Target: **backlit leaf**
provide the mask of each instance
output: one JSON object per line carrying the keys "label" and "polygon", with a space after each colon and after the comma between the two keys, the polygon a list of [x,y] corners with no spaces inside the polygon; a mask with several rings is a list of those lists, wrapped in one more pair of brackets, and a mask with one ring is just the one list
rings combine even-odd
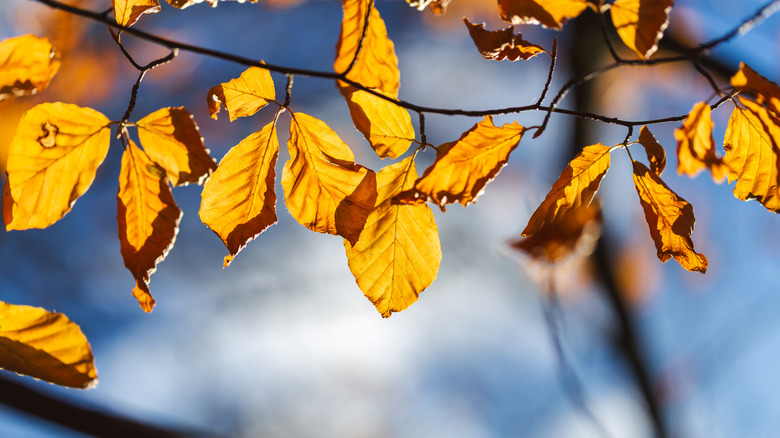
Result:
{"label": "backlit leaf", "polygon": [[239,117],[251,116],[276,98],[274,84],[269,71],[258,67],[250,67],[237,78],[213,87],[209,91],[208,95],[209,111],[212,118],[216,119],[220,108],[220,104],[224,105],[228,113],[231,122]]}
{"label": "backlit leaf", "polygon": [[178,228],[181,212],[174,200],[163,169],[155,163],[140,149],[131,140],[122,157],[117,204],[118,208],[117,221],[119,230],[120,250],[126,267],[132,274],[137,284],[132,292],[145,312],[151,312],[155,304],[149,289],[150,276],[156,269],[156,265],[164,259],[174,243]]}
{"label": "backlit leaf", "polygon": [[669,14],[675,0],[616,0],[611,6],[610,10],[613,24],[623,42],[643,59],[649,58],[658,49],[658,44],[668,24]]}
{"label": "backlit leaf", "polygon": [[498,0],[500,14],[502,19],[516,25],[521,24],[540,24],[546,27],[557,29],[561,29],[564,23],[569,19],[579,16],[589,5],[588,0]]}
{"label": "backlit leaf", "polygon": [[[212,7],[216,7],[220,0],[166,0],[170,5],[175,7],[179,9],[183,9],[193,5],[202,3],[206,2]],[[260,0],[232,0],[238,3],[242,3],[246,2],[251,3],[256,3]]]}
{"label": "backlit leaf", "polygon": [[10,196],[14,202],[12,221],[5,224],[8,230],[17,229],[44,228],[56,222],[69,212],[73,204],[89,187],[94,179],[98,167],[106,156],[110,140],[109,120],[102,114],[92,109],[58,102],[37,105],[23,115],[9,149],[7,168]]}
{"label": "backlit leaf", "polygon": [[349,86],[349,91],[345,91],[351,115],[357,129],[364,135],[378,155],[382,158],[396,158],[406,152],[416,136],[411,122],[411,118],[408,111],[404,108],[380,98],[366,91],[355,89]]}
{"label": "backlit leaf", "polygon": [[158,0],[113,0],[114,13],[117,23],[124,26],[131,26],[137,21],[142,14],[147,13],[156,13],[160,11],[160,5]]}
{"label": "backlit leaf", "polygon": [[184,185],[191,183],[202,184],[216,167],[214,159],[210,157],[209,152],[205,147],[198,128],[189,112],[183,107],[177,108],[163,108],[150,114],[137,122],[139,139],[147,155],[165,170],[173,186]]}
{"label": "backlit leaf", "polygon": [[434,202],[444,211],[446,204],[458,202],[465,206],[476,201],[486,186],[506,164],[510,153],[516,148],[526,128],[516,123],[506,124],[499,128],[494,125],[491,116],[486,116],[483,120],[464,133],[457,141],[439,146],[436,160],[417,181],[412,189],[405,191],[399,195],[400,202],[411,203]]}
{"label": "backlit leaf", "polygon": [[558,262],[573,254],[587,254],[591,252],[600,234],[601,224],[600,208],[593,203],[563,210],[557,215],[553,221],[546,222],[537,232],[510,243],[512,247],[525,253],[540,262],[553,263]]}
{"label": "backlit leaf", "polygon": [[220,237],[230,253],[224,260],[223,266],[227,267],[237,253],[251,240],[277,221],[276,212],[276,195],[274,189],[275,167],[279,151],[279,146],[274,122],[250,135],[228,151],[215,171],[204,186],[199,214],[202,221]]}
{"label": "backlit leaf", "polygon": [[780,141],[780,118],[770,113],[763,107],[750,100],[737,97],[738,100],[745,108],[735,108],[729,121],[724,140],[725,155],[723,159],[728,167],[728,182],[737,181],[733,193],[738,199],[745,200],[755,199],[771,211],[780,212],[780,195],[778,185],[778,141]]}
{"label": "backlit leaf", "polygon": [[547,52],[545,49],[538,45],[529,42],[522,39],[522,34],[514,35],[514,25],[501,30],[495,31],[487,31],[484,24],[472,24],[464,17],[464,21],[469,31],[471,37],[482,56],[486,59],[500,61],[506,59],[511,61],[515,61],[520,59],[527,60],[541,53]]}
{"label": "backlit leaf", "polygon": [[523,231],[521,236],[527,236],[537,232],[548,223],[555,221],[560,215],[573,208],[588,206],[592,201],[599,187],[601,181],[608,171],[610,164],[610,154],[611,148],[600,144],[596,144],[585,147],[569,164],[556,181],[542,203],[531,216],[527,225]]}
{"label": "backlit leaf", "polygon": [[69,320],[64,314],[49,312],[41,308],[0,302],[0,368],[59,385],[77,388],[91,388],[97,384],[97,375],[90,345],[78,325]]}
{"label": "backlit leaf", "polygon": [[16,96],[20,96],[34,94],[45,89],[60,67],[59,57],[47,38],[40,38],[30,34],[6,39],[0,42],[0,101]]}
{"label": "backlit leaf", "polygon": [[410,6],[415,8],[420,11],[423,11],[427,6],[433,14],[438,15],[443,14],[446,10],[451,0],[407,0]]}
{"label": "backlit leaf", "polygon": [[780,114],[780,86],[773,82],[766,79],[744,63],[741,63],[739,70],[731,79],[732,86],[739,91],[749,93],[754,95],[757,103],[761,104],[777,114]]}
{"label": "backlit leaf", "polygon": [[672,257],[686,270],[705,273],[708,265],[707,258],[702,254],[695,252],[691,238],[695,220],[692,206],[668,187],[656,173],[652,172],[641,163],[634,161],[633,166],[633,179],[649,228],[651,236],[655,244],[659,260],[665,262]]}
{"label": "backlit leaf", "polygon": [[348,146],[322,121],[303,113],[294,113],[290,125],[290,136],[288,143],[290,158],[285,165],[281,182],[284,189],[285,203],[292,216],[304,226],[316,232],[338,235],[353,243],[357,241],[369,214],[373,209],[377,195],[375,172],[354,163],[354,156]]}
{"label": "backlit leaf", "polygon": [[704,102],[695,104],[681,127],[675,130],[675,136],[677,143],[678,173],[693,177],[704,169],[709,169],[716,183],[722,181],[728,171],[721,157],[716,156],[716,146],[712,132],[714,125],[711,116],[711,107]]}
{"label": "backlit leaf", "polygon": [[665,149],[657,141],[647,126],[642,126],[638,142],[644,147],[650,166],[651,170],[660,176],[665,169],[666,163],[666,156]]}
{"label": "backlit leaf", "polygon": [[377,193],[376,206],[369,216],[358,241],[353,245],[344,240],[350,269],[362,291],[384,317],[405,309],[417,300],[419,294],[435,280],[442,256],[437,227],[431,209],[426,205],[405,205],[392,202],[397,193],[411,188],[418,177],[412,156],[383,169],[376,175]]}

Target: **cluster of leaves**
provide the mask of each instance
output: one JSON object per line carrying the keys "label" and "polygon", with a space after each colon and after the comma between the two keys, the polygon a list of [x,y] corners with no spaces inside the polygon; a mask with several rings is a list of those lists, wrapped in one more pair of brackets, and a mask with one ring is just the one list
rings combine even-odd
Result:
{"label": "cluster of leaves", "polygon": [[[547,108],[542,106],[554,70],[557,44],[548,50],[515,34],[513,26],[497,31],[463,20],[481,56],[491,60],[527,60],[544,53],[550,56],[550,77],[536,105],[510,111],[476,113],[484,118],[454,140],[434,147],[426,141],[423,109],[398,99],[400,76],[395,48],[372,0],[342,0],[343,18],[333,69],[319,76],[335,79],[354,123],[380,158],[396,161],[376,171],[356,163],[350,147],[321,119],[291,109],[293,73],[277,67],[273,70],[287,75],[287,86],[283,101],[277,95],[269,66],[258,62],[239,75],[204,92],[211,116],[216,119],[223,106],[230,120],[252,116],[270,104],[276,111],[273,121],[231,148],[218,164],[210,156],[195,122],[186,108],[162,108],[134,122],[129,120],[143,73],[176,57],[176,45],[169,56],[143,67],[136,64],[120,43],[120,34],[113,34],[116,44],[141,73],[125,116],[115,121],[95,110],[61,102],[36,105],[23,116],[10,147],[3,199],[3,217],[7,230],[45,228],[62,218],[88,189],[110,146],[112,125],[124,150],[118,187],[117,218],[122,258],[136,281],[132,293],[147,313],[156,305],[149,288],[150,276],[173,246],[182,213],[173,199],[172,188],[192,183],[203,185],[200,218],[224,243],[229,253],[222,263],[226,268],[245,245],[277,221],[275,184],[279,144],[276,122],[287,112],[290,119],[287,159],[280,179],[287,209],[299,223],[315,232],[343,237],[348,264],[360,289],[384,317],[407,308],[436,278],[442,254],[431,202],[444,211],[448,203],[473,204],[506,163],[527,130],[539,136],[546,126],[525,127],[515,122],[496,127],[490,114],[531,110],[555,111],[564,88]],[[666,164],[665,150],[643,125],[636,141],[632,141],[634,122],[622,122],[630,130],[624,142],[612,146],[588,145],[569,163],[529,221],[516,247],[550,263],[562,259],[601,216],[593,200],[610,164],[612,150],[625,149],[633,165],[633,179],[660,261],[675,258],[685,269],[705,273],[708,259],[694,250],[691,238],[694,223],[693,208],[660,179]],[[739,199],[756,199],[772,211],[778,211],[778,155],[780,88],[744,65],[724,91],[715,87],[717,104],[697,103],[676,132],[678,172],[692,176],[707,168],[716,180],[737,181],[734,192]],[[35,309],[46,321],[33,321],[25,307],[1,303],[0,322],[10,317],[12,324],[0,323],[0,342],[14,360],[1,367],[69,386],[87,386],[96,378],[88,345],[62,316]],[[532,23],[558,30],[586,10],[610,17],[620,39],[644,62],[655,53],[672,9],[672,0],[561,1],[497,0],[501,17],[514,25]],[[0,42],[0,99],[37,92],[44,89],[60,67],[58,56],[47,40],[28,35]],[[143,14],[159,12],[159,0],[113,0],[115,26],[126,32]],[[735,105],[724,142],[725,155],[720,157],[712,137],[711,109],[730,98]],[[435,161],[419,176],[414,164],[419,152],[430,146],[436,151]],[[408,1],[412,7],[443,13],[447,0]],[[38,357],[44,354],[80,377],[51,377],[52,366]],[[645,149],[648,165],[633,159],[629,147],[638,143]],[[173,7],[184,8],[203,0],[167,0]],[[410,109],[420,117],[419,140],[411,120]],[[58,337],[50,337],[47,330],[57,330]],[[130,134],[135,127],[138,143]],[[52,341],[41,346],[40,338]]]}

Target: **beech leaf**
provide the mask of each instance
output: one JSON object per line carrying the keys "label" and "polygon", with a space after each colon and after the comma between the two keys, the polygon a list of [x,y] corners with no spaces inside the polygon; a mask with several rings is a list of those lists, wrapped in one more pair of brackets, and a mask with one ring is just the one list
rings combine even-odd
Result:
{"label": "beech leaf", "polygon": [[417,203],[432,202],[436,204],[444,211],[446,204],[459,202],[464,206],[473,203],[506,164],[510,153],[516,148],[526,128],[516,123],[506,124],[499,128],[494,125],[491,116],[486,116],[483,120],[464,133],[457,141],[439,146],[436,160],[417,181],[412,189],[406,190],[397,196],[400,201],[406,203]]}
{"label": "beech leaf", "polygon": [[540,24],[544,26],[558,30],[562,29],[563,24],[568,20],[578,16],[590,5],[588,0],[498,0],[500,14],[502,19],[516,25],[523,24]]}
{"label": "beech leaf", "polygon": [[666,156],[665,149],[657,141],[647,126],[642,126],[638,141],[644,148],[652,171],[660,176],[665,169],[666,163]]}
{"label": "beech leaf", "polygon": [[354,163],[354,156],[348,146],[322,121],[303,113],[294,113],[291,120],[288,147],[290,158],[285,164],[281,181],[284,191],[286,205],[291,214],[299,223],[315,232],[339,235],[353,243],[357,241],[368,216],[373,209],[377,195],[375,173],[371,170]]}
{"label": "beech leaf", "polygon": [[97,383],[97,374],[90,345],[80,328],[63,314],[51,312],[41,308],[21,305],[13,305],[0,301],[0,368],[59,385],[77,388],[93,388]]}
{"label": "beech leaf", "polygon": [[155,272],[157,264],[163,260],[173,246],[178,229],[181,213],[174,200],[163,169],[149,158],[147,154],[130,141],[123,154],[119,179],[119,191],[117,197],[117,221],[119,230],[120,250],[126,267],[135,278],[136,284],[132,292],[145,312],[151,312],[155,304],[149,289],[150,275]]}
{"label": "beech leaf", "polygon": [[0,42],[0,101],[16,96],[30,95],[44,90],[59,69],[60,65],[59,57],[52,45],[47,38],[40,38],[30,34],[6,39]]}
{"label": "beech leaf", "polygon": [[600,207],[593,203],[563,210],[551,221],[546,222],[539,230],[530,235],[510,243],[510,246],[527,254],[538,261],[548,263],[558,262],[575,253],[590,253],[600,233],[601,225]]}
{"label": "beech leaf", "polygon": [[447,11],[446,10],[451,0],[406,0],[408,4],[416,9],[422,12],[427,6],[434,15],[440,15]]}
{"label": "beech leaf", "polygon": [[[220,0],[166,0],[170,5],[175,7],[179,9],[183,9],[193,5],[202,3],[206,2],[212,7],[216,7]],[[256,3],[260,0],[232,0],[238,3],[250,2],[248,3]]]}
{"label": "beech leaf", "polygon": [[464,17],[464,21],[469,31],[471,37],[482,56],[486,59],[500,61],[506,59],[512,61],[516,61],[520,59],[527,60],[541,53],[548,53],[543,47],[529,42],[522,39],[522,34],[514,35],[514,25],[501,30],[495,31],[487,31],[484,24],[472,24]]}
{"label": "beech leaf", "polygon": [[776,114],[780,114],[780,86],[773,82],[765,78],[744,63],[740,63],[740,67],[737,73],[731,79],[731,84],[737,91],[749,93],[754,95],[757,103],[764,106]]}
{"label": "beech leaf", "polygon": [[[372,94],[366,91],[350,87],[345,93],[352,118],[357,129],[363,134],[377,154],[382,158],[396,158],[406,152],[414,139],[415,134],[409,113],[406,109]],[[375,90],[381,94],[388,95],[380,91]]]}
{"label": "beech leaf", "polygon": [[669,13],[673,6],[674,0],[616,0],[611,6],[610,10],[613,24],[623,42],[643,59],[649,59],[657,50],[658,44],[669,21]]}
{"label": "beech leaf", "polygon": [[176,108],[163,108],[150,114],[137,122],[139,139],[147,155],[165,170],[173,186],[186,185],[190,183],[202,184],[216,167],[216,163],[205,147],[198,128],[189,112],[183,107]]}
{"label": "beech leaf", "polygon": [[521,235],[526,236],[539,232],[547,223],[553,222],[562,214],[573,208],[577,208],[590,205],[599,187],[601,181],[609,169],[611,148],[598,143],[594,145],[587,146],[572,160],[553,185],[544,200],[531,216],[527,225]]}
{"label": "beech leaf", "polygon": [[655,244],[659,260],[664,263],[672,257],[686,270],[705,273],[708,265],[707,258],[702,254],[696,253],[690,236],[693,230],[695,219],[692,206],[668,187],[656,173],[652,172],[641,162],[633,161],[633,179],[649,228],[651,236]]}
{"label": "beech leaf", "polygon": [[109,119],[96,110],[58,102],[38,104],[23,115],[9,148],[7,167],[8,180],[13,206],[12,222],[6,222],[6,229],[47,228],[67,214],[77,199],[86,192],[94,179],[97,169],[106,156],[110,141]]}
{"label": "beech leaf", "polygon": [[114,12],[117,23],[124,26],[132,26],[144,13],[156,13],[160,11],[160,5],[158,0],[113,0]]}
{"label": "beech leaf", "polygon": [[215,120],[220,108],[220,104],[225,105],[230,121],[243,117],[251,116],[275,99],[275,87],[269,71],[259,67],[248,67],[239,77],[211,88],[208,93],[208,100],[210,116]]}
{"label": "beech leaf", "polygon": [[345,245],[349,266],[361,290],[384,317],[405,309],[417,300],[419,294],[435,280],[442,256],[437,227],[431,209],[426,205],[405,205],[392,202],[393,198],[403,190],[411,189],[417,177],[412,156],[382,169],[376,176],[377,191],[376,206],[369,216],[359,239],[353,245],[345,239]]}
{"label": "beech leaf", "polygon": [[276,210],[276,196],[274,188],[275,170],[279,149],[275,123],[272,122],[259,131],[252,134],[230,149],[220,162],[218,168],[204,185],[199,215],[202,221],[222,239],[230,254],[225,257],[223,266],[227,267],[234,257],[251,240],[277,221]]}
{"label": "beech leaf", "polygon": [[677,173],[693,177],[705,169],[709,169],[715,182],[721,182],[727,174],[728,170],[721,157],[717,156],[715,143],[712,131],[714,126],[711,116],[711,107],[704,102],[700,102],[695,104],[681,127],[675,130],[675,137],[677,141],[677,156],[678,162]]}

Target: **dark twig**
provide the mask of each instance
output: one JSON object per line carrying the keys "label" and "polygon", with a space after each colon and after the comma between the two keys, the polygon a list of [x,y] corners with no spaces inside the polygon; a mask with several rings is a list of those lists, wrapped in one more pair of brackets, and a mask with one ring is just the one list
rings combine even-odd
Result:
{"label": "dark twig", "polygon": [[286,92],[283,107],[288,108],[291,102],[292,90],[294,75],[292,74],[287,74],[287,81],[285,91]]}
{"label": "dark twig", "polygon": [[136,104],[138,92],[141,83],[146,73],[151,70],[159,66],[167,63],[174,59],[178,54],[178,50],[174,48],[168,55],[162,58],[152,61],[145,66],[138,65],[117,39],[116,41],[119,46],[133,65],[140,70],[139,75],[131,90],[131,96],[126,111],[121,120],[117,133],[117,139],[125,129],[125,126],[129,120],[132,112]]}
{"label": "dark twig", "polygon": [[419,112],[419,128],[421,139],[421,146],[425,147],[428,144],[427,141],[425,125],[425,116],[423,112]]}
{"label": "dark twig", "polygon": [[757,25],[775,13],[780,7],[780,0],[772,0],[759,9],[755,14],[742,22],[733,29],[722,36],[711,41],[698,46],[695,50],[699,52],[703,52],[711,49],[716,46],[728,41],[738,35],[742,35],[750,31]]}
{"label": "dark twig", "polygon": [[624,61],[618,54],[610,37],[608,27],[605,16],[605,11],[602,7],[603,5],[603,1],[599,1],[599,9],[598,13],[600,26],[603,38],[604,41],[612,57],[616,63],[620,63]]}
{"label": "dark twig", "polygon": [[536,104],[538,107],[542,104],[549,90],[552,80],[556,64],[557,56],[557,35],[554,39],[551,54],[550,52],[551,59],[547,79],[541,94]]}

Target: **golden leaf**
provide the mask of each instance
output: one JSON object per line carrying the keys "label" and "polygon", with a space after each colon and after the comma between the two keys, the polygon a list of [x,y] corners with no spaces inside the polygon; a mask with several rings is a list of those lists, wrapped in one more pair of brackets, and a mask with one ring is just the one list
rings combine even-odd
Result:
{"label": "golden leaf", "polygon": [[220,104],[224,105],[228,113],[230,121],[243,117],[251,116],[276,98],[274,84],[269,71],[258,67],[250,67],[237,78],[213,87],[209,90],[208,97],[209,111],[212,118],[216,119],[220,108]]}
{"label": "golden leaf", "polygon": [[350,87],[345,93],[352,118],[357,129],[364,135],[380,158],[396,158],[406,152],[415,137],[414,130],[409,113],[406,109],[395,104],[387,101],[368,92]]}
{"label": "golden leaf", "polygon": [[150,114],[137,122],[139,139],[147,155],[165,170],[173,186],[186,185],[190,183],[202,184],[216,167],[216,163],[205,147],[197,126],[189,112],[183,107],[176,108],[163,108]]}
{"label": "golden leaf", "polygon": [[766,79],[744,63],[740,63],[739,71],[731,78],[731,84],[737,91],[753,94],[756,98],[757,103],[764,106],[776,114],[780,114],[780,86],[773,82]]}
{"label": "golden leaf", "polygon": [[690,237],[694,227],[695,219],[692,206],[668,187],[656,173],[650,171],[643,163],[633,161],[633,179],[649,228],[651,236],[655,244],[659,260],[664,263],[672,257],[686,270],[705,273],[708,265],[707,258],[703,255],[695,252],[692,241]]}
{"label": "golden leaf", "polygon": [[655,53],[658,47],[658,43],[662,37],[669,20],[669,13],[673,6],[674,0],[616,0],[611,6],[610,10],[613,24],[623,42],[643,59],[647,59]]}
{"label": "golden leaf", "polygon": [[765,108],[750,100],[738,97],[738,100],[745,108],[736,107],[733,111],[727,127],[724,142],[725,155],[723,159],[728,168],[728,183],[737,180],[733,194],[739,199],[744,201],[755,199],[771,211],[780,212],[780,195],[778,185],[778,141],[780,141],[780,119]]}
{"label": "golden leaf", "polygon": [[70,211],[73,204],[88,189],[95,177],[96,171],[107,153],[110,141],[109,120],[102,114],[92,109],[58,102],[37,105],[23,115],[9,149],[7,168],[10,195],[14,203],[12,221],[5,224],[7,229],[45,228],[59,220]]}
{"label": "golden leaf", "polygon": [[447,7],[451,0],[406,0],[408,4],[416,9],[422,12],[427,6],[434,15],[440,15],[446,12]]}
{"label": "golden leaf", "polygon": [[304,226],[316,232],[338,235],[353,243],[357,241],[369,214],[373,209],[377,194],[376,189],[376,177],[373,171],[362,166],[354,164],[354,157],[348,146],[322,121],[303,113],[294,113],[291,120],[288,147],[290,158],[285,165],[281,182],[284,189],[286,206],[294,218]]}
{"label": "golden leaf", "polygon": [[664,171],[666,164],[666,156],[665,149],[657,141],[647,126],[642,126],[638,140],[645,150],[651,170],[660,176]]}
{"label": "golden leaf", "polygon": [[130,140],[122,158],[117,203],[118,208],[117,221],[119,230],[120,250],[126,267],[137,281],[133,293],[144,311],[151,312],[155,304],[148,287],[151,274],[156,270],[156,265],[164,259],[174,243],[178,228],[181,212],[175,202],[165,176],[164,170],[155,163]]}
{"label": "golden leaf", "polygon": [[349,266],[361,290],[383,316],[388,317],[394,312],[404,310],[417,300],[419,294],[435,280],[442,256],[437,227],[431,209],[426,205],[404,205],[392,202],[394,197],[400,192],[412,188],[417,176],[412,156],[383,169],[376,175],[377,193],[376,206],[369,216],[359,239],[354,245],[345,239],[345,245]]}
{"label": "golden leaf", "polygon": [[540,24],[547,27],[560,30],[565,22],[569,19],[577,17],[590,5],[588,0],[498,0],[500,14],[502,19],[516,25],[521,24]]}
{"label": "golden leaf", "polygon": [[[336,48],[336,58],[334,62],[334,71],[340,73],[346,71],[352,63],[359,46],[360,50],[354,64],[346,77],[369,88],[375,88],[393,97],[397,97],[400,84],[400,76],[393,42],[389,39],[384,22],[371,0],[342,0],[343,16],[341,31]],[[371,7],[368,25],[361,45],[367,10]],[[350,85],[338,81],[338,85],[347,98],[348,90],[343,90]]]}
{"label": "golden leaf", "polygon": [[[205,2],[209,4],[212,7],[216,7],[220,0],[166,0],[170,5],[175,7],[179,9],[183,9],[193,5],[198,4]],[[252,3],[256,3],[260,0],[232,0],[241,3],[245,2]]]}
{"label": "golden leaf", "polygon": [[275,167],[279,151],[279,146],[274,121],[244,139],[224,156],[216,170],[204,186],[199,214],[202,221],[220,237],[230,253],[224,260],[223,266],[227,267],[237,253],[251,240],[277,221],[275,208],[276,196],[274,189]]}
{"label": "golden leaf", "polygon": [[715,182],[721,182],[726,175],[728,171],[721,157],[716,156],[716,146],[712,132],[714,125],[711,116],[711,107],[704,102],[700,102],[695,104],[681,127],[675,130],[675,137],[677,141],[677,154],[678,162],[677,173],[694,177],[704,169],[710,169]]}
{"label": "golden leaf", "polygon": [[434,202],[444,211],[446,204],[458,202],[465,206],[476,201],[486,186],[506,164],[510,153],[516,148],[526,128],[516,123],[506,124],[499,128],[494,125],[491,116],[486,116],[483,120],[464,133],[457,141],[439,146],[436,160],[415,183],[414,187],[398,195],[400,201],[406,203]]}
{"label": "golden leaf", "polygon": [[0,101],[16,96],[30,95],[44,90],[60,68],[60,60],[52,45],[47,38],[40,38],[29,34],[0,41]]}
{"label": "golden leaf", "polygon": [[487,31],[484,24],[472,24],[464,17],[464,21],[469,31],[471,37],[482,56],[486,59],[499,61],[507,59],[511,61],[515,61],[520,59],[527,60],[541,53],[547,52],[543,47],[529,42],[522,39],[522,34],[514,35],[514,25],[501,30],[495,31]]}
{"label": "golden leaf", "polygon": [[124,26],[131,26],[139,19],[142,14],[149,13],[156,13],[160,11],[160,5],[158,0],[113,0],[114,12],[117,23]]}
{"label": "golden leaf", "polygon": [[599,143],[594,145],[586,146],[569,164],[556,181],[542,203],[531,216],[527,225],[521,235],[526,236],[539,232],[545,224],[555,221],[557,217],[570,209],[589,205],[599,188],[601,180],[606,174],[610,165],[610,148]]}
{"label": "golden leaf", "polygon": [[59,385],[77,388],[91,388],[97,384],[97,377],[92,350],[87,340],[78,325],[69,320],[64,314],[49,312],[41,308],[0,302],[0,368]]}
{"label": "golden leaf", "polygon": [[524,252],[538,261],[549,263],[558,262],[573,254],[587,254],[593,249],[600,234],[601,226],[601,218],[600,209],[596,204],[592,203],[562,210],[552,221],[545,222],[539,230],[530,235],[510,243],[511,247]]}

